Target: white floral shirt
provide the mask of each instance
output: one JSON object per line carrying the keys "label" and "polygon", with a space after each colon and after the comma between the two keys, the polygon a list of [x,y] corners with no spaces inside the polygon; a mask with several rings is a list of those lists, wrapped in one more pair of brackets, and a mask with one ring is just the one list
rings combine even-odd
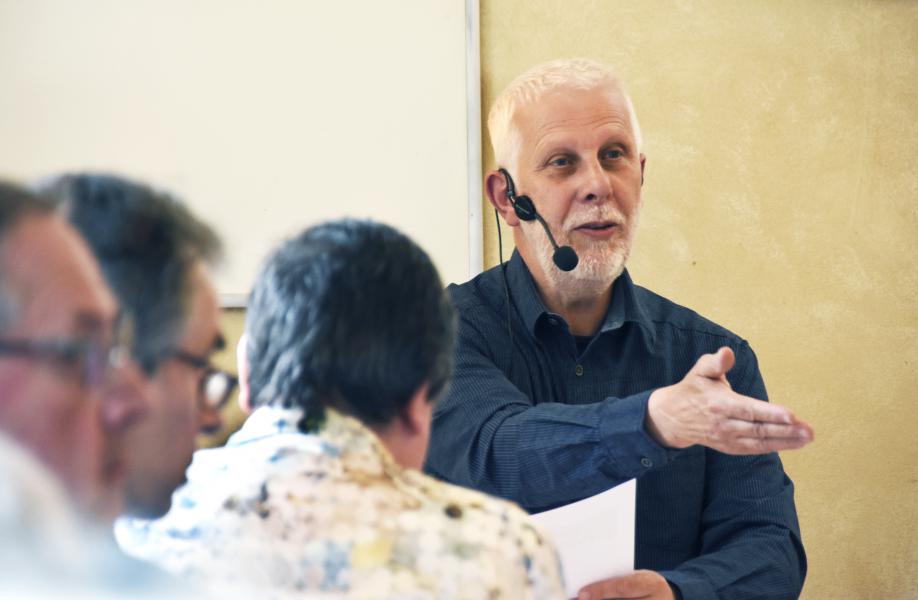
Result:
{"label": "white floral shirt", "polygon": [[266,406],[253,413],[225,447],[198,451],[188,471],[188,483],[175,494],[171,512],[158,521],[122,521],[116,530],[122,548],[139,558],[153,561],[171,572],[200,581],[213,590],[237,593],[248,588],[257,598],[324,597],[426,599],[564,599],[558,561],[552,546],[517,505],[432,479],[418,471],[400,467],[372,432],[354,419],[329,410],[320,432],[306,435],[297,430],[300,411]]}

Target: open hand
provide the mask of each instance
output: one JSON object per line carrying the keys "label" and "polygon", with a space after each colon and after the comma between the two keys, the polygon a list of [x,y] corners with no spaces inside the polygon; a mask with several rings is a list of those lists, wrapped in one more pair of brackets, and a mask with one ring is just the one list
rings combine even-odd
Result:
{"label": "open hand", "polygon": [[675,600],[675,595],[667,581],[658,572],[647,570],[640,570],[627,575],[608,579],[587,585],[580,589],[577,600],[637,599],[648,600]]}
{"label": "open hand", "polygon": [[658,443],[671,448],[683,448],[696,444],[706,446],[725,453],[739,455],[760,454],[803,447],[813,440],[813,429],[807,424],[797,419],[788,408],[762,401],[733,392],[726,376],[736,361],[731,349],[723,347],[714,354],[703,355],[679,383],[652,392],[648,403],[647,428]]}

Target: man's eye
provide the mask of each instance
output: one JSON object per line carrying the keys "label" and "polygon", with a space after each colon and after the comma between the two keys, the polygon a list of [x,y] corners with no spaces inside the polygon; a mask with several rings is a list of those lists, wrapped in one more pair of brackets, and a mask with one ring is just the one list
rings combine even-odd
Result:
{"label": "man's eye", "polygon": [[59,346],[57,358],[63,363],[69,366],[74,366],[81,362],[84,358],[86,354],[86,343],[69,343]]}
{"label": "man's eye", "polygon": [[554,158],[549,161],[549,165],[556,167],[562,168],[570,166],[573,162],[567,157],[563,156],[559,156]]}
{"label": "man's eye", "polygon": [[605,160],[616,160],[624,156],[624,152],[619,149],[611,149],[605,150],[602,154],[602,158]]}

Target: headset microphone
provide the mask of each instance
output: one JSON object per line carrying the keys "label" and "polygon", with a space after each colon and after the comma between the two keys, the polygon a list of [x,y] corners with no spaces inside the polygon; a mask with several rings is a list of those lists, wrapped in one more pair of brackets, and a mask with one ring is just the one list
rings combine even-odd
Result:
{"label": "headset microphone", "polygon": [[517,196],[514,184],[509,172],[500,167],[499,171],[505,176],[507,184],[506,196],[511,203],[518,218],[524,221],[530,221],[537,220],[541,225],[554,249],[552,260],[561,271],[572,271],[578,264],[579,258],[571,246],[558,246],[547,224],[536,210],[533,201],[527,196]]}

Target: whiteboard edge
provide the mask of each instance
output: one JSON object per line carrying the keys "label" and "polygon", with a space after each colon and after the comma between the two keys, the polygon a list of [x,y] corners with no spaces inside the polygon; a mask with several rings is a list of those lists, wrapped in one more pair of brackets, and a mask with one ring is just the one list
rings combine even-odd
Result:
{"label": "whiteboard edge", "polygon": [[219,293],[219,305],[221,309],[245,309],[247,305],[248,294],[240,293]]}
{"label": "whiteboard edge", "polygon": [[467,144],[467,173],[469,257],[469,278],[475,277],[483,270],[483,231],[481,191],[482,187],[481,122],[480,41],[480,0],[466,0],[466,38]]}

